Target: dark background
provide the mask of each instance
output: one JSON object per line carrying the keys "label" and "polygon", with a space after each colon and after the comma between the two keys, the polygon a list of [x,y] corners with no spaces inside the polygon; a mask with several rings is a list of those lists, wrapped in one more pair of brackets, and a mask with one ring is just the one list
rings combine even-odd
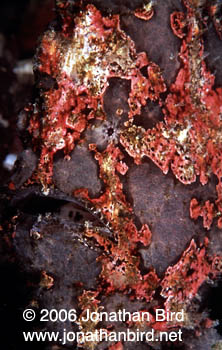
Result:
{"label": "dark background", "polygon": [[23,147],[18,134],[16,126],[18,114],[30,99],[33,92],[33,75],[30,73],[15,73],[15,67],[25,65],[26,62],[31,63],[37,44],[39,35],[46,29],[48,24],[55,15],[54,8],[54,0],[24,0],[20,1],[12,0],[0,2],[0,45],[1,49],[0,56],[0,150],[0,183],[3,184],[11,174],[3,165],[3,161],[8,153],[19,154]]}
{"label": "dark background", "polygon": [[[18,65],[23,66],[28,62],[29,66],[33,59],[39,35],[46,29],[48,24],[54,16],[54,0],[4,0],[0,2],[0,189],[1,193],[5,193],[5,188],[3,187],[8,181],[13,170],[9,171],[3,165],[6,156],[11,153],[19,155],[23,149],[23,145],[17,127],[17,122],[18,114],[23,108],[32,98],[34,89],[33,86],[34,81],[32,72],[16,74],[15,69]],[[32,291],[32,286],[27,286],[27,282],[30,278],[22,272],[10,247],[10,243],[1,237],[5,236],[0,225],[0,259],[0,319],[1,323],[0,334],[0,349],[10,350],[27,349],[31,347],[33,349],[38,349],[42,348],[42,344],[24,344],[21,337],[22,331],[26,330],[27,325],[22,320],[22,311],[24,306]]]}

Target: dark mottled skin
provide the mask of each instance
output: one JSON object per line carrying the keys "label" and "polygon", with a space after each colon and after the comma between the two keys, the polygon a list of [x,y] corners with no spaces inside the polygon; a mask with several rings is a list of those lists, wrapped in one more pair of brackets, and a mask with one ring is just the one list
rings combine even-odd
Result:
{"label": "dark mottled skin", "polygon": [[[170,27],[170,14],[174,11],[182,11],[183,9],[181,3],[175,0],[161,2],[157,1],[154,6],[155,12],[153,17],[148,21],[144,21],[135,17],[134,15],[124,15],[121,19],[121,26],[125,31],[134,41],[138,52],[145,51],[150,59],[154,62],[159,65],[163,73],[164,80],[170,85],[174,80],[180,65],[178,54],[180,48],[181,42],[173,33]],[[156,37],[158,32],[158,38]]]}
{"label": "dark mottled skin", "polygon": [[[175,180],[172,174],[164,175],[152,162],[147,162],[139,166],[135,166],[129,171],[128,176],[129,192],[131,193],[135,215],[137,216],[142,224],[146,222],[148,223],[153,233],[153,238],[151,244],[148,248],[142,248],[140,251],[144,260],[144,263],[147,268],[153,265],[156,269],[158,273],[163,273],[169,264],[174,264],[187,246],[187,244],[193,237],[201,242],[207,231],[203,229],[201,221],[195,222],[189,218],[189,204],[190,200],[194,195],[202,199],[207,196],[207,193],[211,195],[215,191],[212,184],[210,184],[204,188],[200,187],[196,184],[185,186]],[[217,198],[215,192],[213,197]]]}
{"label": "dark mottled skin", "polygon": [[[210,238],[209,249],[210,254],[221,254],[221,231],[214,227],[208,232],[203,228],[202,219],[191,220],[189,213],[189,201],[194,197],[201,201],[216,199],[215,187],[216,179],[212,176],[207,186],[201,186],[198,179],[194,184],[185,186],[174,178],[171,172],[165,176],[151,161],[144,160],[141,165],[135,165],[132,159],[119,145],[119,133],[123,128],[129,111],[128,100],[130,88],[130,83],[127,79],[111,78],[104,94],[103,105],[107,120],[90,120],[90,126],[81,137],[83,141],[72,152],[69,159],[64,159],[63,151],[57,153],[54,158],[53,185],[48,199],[41,194],[40,186],[30,187],[26,193],[21,192],[24,184],[35,170],[37,156],[29,149],[23,152],[19,160],[17,170],[12,178],[16,185],[16,191],[14,195],[10,193],[9,200],[12,199],[8,207],[13,209],[13,214],[19,214],[13,245],[16,258],[22,271],[40,277],[43,270],[54,279],[53,286],[48,289],[31,280],[35,287],[32,297],[26,302],[29,307],[34,300],[38,302],[41,307],[67,309],[78,308],[77,297],[86,289],[96,290],[100,283],[98,279],[101,271],[101,265],[97,258],[103,253],[93,239],[83,239],[84,221],[88,222],[113,239],[112,232],[106,227],[100,215],[72,196],[75,189],[84,188],[88,190],[90,197],[98,197],[104,191],[104,184],[99,175],[98,163],[88,149],[88,144],[95,143],[99,151],[103,151],[109,143],[113,142],[120,147],[129,170],[126,175],[118,175],[123,185],[123,191],[133,210],[134,222],[139,229],[142,224],[148,224],[152,232],[152,240],[149,248],[139,244],[137,253],[141,258],[140,266],[144,275],[153,266],[160,278],[168,266],[176,263],[193,238],[200,244],[206,235]],[[145,51],[149,59],[159,65],[168,87],[174,81],[180,66],[179,53],[181,40],[174,35],[170,26],[170,12],[185,10],[179,0],[154,1],[154,17],[149,21],[143,21],[133,16],[133,12],[143,1],[94,0],[91,2],[105,13],[120,13],[121,28],[132,38],[138,52]],[[143,344],[124,343],[124,350],[139,349],[173,349],[190,350],[194,349],[207,350],[218,340],[219,336],[216,330],[205,330],[202,339],[196,339],[193,332],[193,338],[187,335],[187,340],[182,346],[163,344],[157,347]],[[218,64],[222,46],[214,30],[211,26],[205,36],[205,49],[209,54],[206,65],[216,74],[216,85],[222,85],[222,74]],[[134,123],[147,129],[154,127],[157,123],[163,120],[163,114],[157,102],[147,101],[146,105],[142,107],[140,116],[135,116]],[[133,311],[147,306],[141,301],[131,301],[129,296],[116,293],[108,297],[101,297],[101,305],[109,310],[124,306]],[[45,326],[50,330],[78,330],[71,323],[57,324]],[[45,90],[57,87],[50,78],[40,76],[39,87]],[[156,295],[149,308],[154,307],[161,297]],[[103,344],[97,348],[105,350],[107,344]],[[202,310],[207,313],[207,306],[201,305]],[[38,222],[39,212],[43,215],[39,224]],[[75,346],[69,343],[64,349]],[[47,350],[55,350],[48,344]],[[116,110],[122,110],[119,116]],[[214,319],[220,318],[217,313]],[[163,102],[166,94],[162,94]],[[126,326],[120,325],[120,330]]]}
{"label": "dark mottled skin", "polygon": [[97,195],[101,189],[101,182],[98,176],[98,172],[97,165],[95,161],[90,153],[86,147],[80,145],[76,147],[70,156],[71,160],[67,160],[63,157],[57,161],[54,162],[54,183],[59,189],[65,193],[71,194],[78,188],[84,187],[89,189],[90,194],[93,196]]}

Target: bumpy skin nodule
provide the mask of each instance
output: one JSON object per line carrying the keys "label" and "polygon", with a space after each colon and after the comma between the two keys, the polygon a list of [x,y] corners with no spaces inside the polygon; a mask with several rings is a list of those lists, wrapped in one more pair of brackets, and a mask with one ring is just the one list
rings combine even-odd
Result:
{"label": "bumpy skin nodule", "polygon": [[[217,45],[217,55],[222,53],[221,28],[217,20],[219,8],[211,6],[206,1],[190,0],[178,1],[122,2],[120,6],[116,1],[105,2],[95,1],[89,3],[57,0],[58,21],[43,34],[36,56],[35,71],[40,79],[39,98],[26,108],[28,130],[30,134],[32,149],[23,154],[23,165],[30,159],[28,172],[20,168],[9,184],[11,190],[17,188],[10,204],[20,209],[14,245],[20,259],[25,261],[27,267],[41,272],[40,290],[45,290],[40,299],[43,305],[49,302],[61,308],[70,306],[78,308],[80,318],[86,308],[96,311],[101,306],[110,311],[118,300],[130,311],[137,309],[151,312],[156,307],[168,310],[185,310],[186,322],[156,322],[152,318],[143,324],[143,330],[155,329],[169,331],[172,327],[189,332],[193,335],[184,339],[185,349],[191,349],[194,343],[204,350],[207,345],[195,338],[198,334],[209,335],[209,346],[217,346],[218,334],[208,328],[214,326],[215,316],[197,310],[197,295],[202,293],[202,289],[210,279],[214,284],[222,270],[221,230],[222,226],[222,141],[221,137],[222,91],[221,71],[219,66],[214,76],[210,68],[215,68],[214,45]],[[105,344],[76,344],[86,349],[102,349]],[[97,325],[83,323],[79,325],[86,331],[93,331]],[[69,290],[64,305],[57,301],[57,296]],[[168,345],[155,343],[148,346],[155,349]],[[38,214],[38,204],[30,209],[34,200],[42,207]],[[130,349],[131,343],[117,347]],[[113,324],[115,330],[121,329],[119,324]],[[205,61],[207,46],[210,54]],[[74,290],[73,299],[69,288]],[[111,350],[116,347],[108,343]]]}

